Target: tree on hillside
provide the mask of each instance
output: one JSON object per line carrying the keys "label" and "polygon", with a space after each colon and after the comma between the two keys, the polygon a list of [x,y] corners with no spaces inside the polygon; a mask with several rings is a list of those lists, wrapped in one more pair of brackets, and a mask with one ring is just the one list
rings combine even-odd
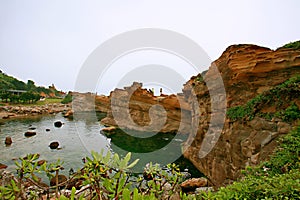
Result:
{"label": "tree on hillside", "polygon": [[0,94],[1,96],[0,95],[1,100],[6,102],[7,104],[8,100],[9,98],[10,100],[10,93],[6,92],[4,92]]}
{"label": "tree on hillside", "polygon": [[27,83],[27,90],[29,91],[33,91],[36,87],[34,81],[30,80],[28,80]]}

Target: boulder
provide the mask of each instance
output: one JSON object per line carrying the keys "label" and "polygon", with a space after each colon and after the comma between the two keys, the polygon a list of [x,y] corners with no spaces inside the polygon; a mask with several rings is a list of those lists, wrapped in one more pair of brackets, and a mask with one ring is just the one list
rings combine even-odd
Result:
{"label": "boulder", "polygon": [[49,132],[51,130],[48,128],[47,127],[46,132]]}
{"label": "boulder", "polygon": [[12,143],[12,138],[10,137],[6,137],[5,140],[5,144],[7,145],[11,145]]}
{"label": "boulder", "polygon": [[185,181],[180,185],[183,191],[187,192],[191,191],[195,191],[196,188],[202,187],[206,187],[208,184],[208,180],[206,178],[202,177],[200,178],[195,178],[189,179]]}
{"label": "boulder", "polygon": [[73,110],[68,110],[64,115],[65,118],[72,118],[74,113],[73,114]]}
{"label": "boulder", "polygon": [[56,121],[55,123],[54,121],[54,126],[58,128],[62,127],[63,123],[60,121]]}
{"label": "boulder", "polygon": [[[64,186],[68,183],[66,181],[68,180],[66,176],[61,174],[59,175],[58,176],[58,184],[61,184],[63,185],[61,186]],[[54,178],[51,178],[50,182],[50,186],[55,186],[56,184],[56,177],[52,177]],[[65,183],[63,184],[62,183]]]}
{"label": "boulder", "polygon": [[25,132],[24,136],[25,134],[25,137],[31,137],[36,135],[36,132],[32,131],[29,131]]}
{"label": "boulder", "polygon": [[116,129],[116,127],[112,126],[111,127],[107,127],[103,128],[100,132],[105,135],[108,136],[112,135],[112,133],[113,135]]}
{"label": "boulder", "polygon": [[59,142],[51,142],[49,145],[50,149],[57,149],[59,145]]}

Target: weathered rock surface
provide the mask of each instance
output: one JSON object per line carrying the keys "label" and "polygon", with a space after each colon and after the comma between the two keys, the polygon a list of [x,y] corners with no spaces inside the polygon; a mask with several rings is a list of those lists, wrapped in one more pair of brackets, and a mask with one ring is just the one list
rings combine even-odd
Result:
{"label": "weathered rock surface", "polygon": [[[266,160],[273,151],[277,144],[274,139],[290,131],[292,125],[279,121],[270,121],[257,117],[250,121],[231,121],[226,118],[221,134],[212,150],[203,158],[199,154],[201,147],[206,144],[202,143],[207,134],[212,116],[210,93],[205,82],[213,81],[216,77],[214,66],[215,65],[221,74],[224,84],[226,92],[227,107],[245,104],[249,100],[254,97],[285,81],[296,74],[300,74],[300,50],[280,49],[275,51],[254,45],[233,45],[226,49],[222,56],[214,62],[204,77],[205,83],[198,77],[193,77],[185,85],[183,91],[187,100],[192,104],[191,98],[192,94],[196,94],[200,107],[198,112],[196,108],[192,110],[192,121],[193,127],[198,127],[196,135],[190,135],[185,147],[184,156],[190,160],[215,186],[220,186],[237,179],[240,175],[240,170],[248,165],[258,164],[261,161]],[[217,85],[211,88],[216,91],[219,89]],[[218,115],[218,109],[213,111]],[[214,133],[213,126],[210,133]],[[200,120],[199,124],[197,119]]]}
{"label": "weathered rock surface", "polygon": [[173,132],[188,133],[190,128],[191,113],[190,108],[186,101],[184,101],[184,97],[182,94],[174,95],[154,96],[151,92],[146,89],[142,89],[142,84],[136,82],[130,87],[126,87],[123,89],[116,89],[111,93],[109,97],[111,108],[107,113],[107,117],[101,120],[101,124],[140,131],[159,132]]}
{"label": "weathered rock surface", "polygon": [[69,118],[73,118],[75,114],[77,118],[85,117],[91,117],[84,114],[86,112],[100,112],[105,113],[109,112],[110,108],[110,106],[109,97],[102,95],[98,95],[91,93],[83,93],[73,92],[72,95],[73,97],[72,108],[67,111],[64,115],[64,117]]}
{"label": "weathered rock surface", "polygon": [[208,180],[206,178],[202,177],[200,178],[195,178],[189,179],[181,183],[180,185],[183,191],[187,192],[191,191],[195,191],[195,189],[200,187],[204,187],[208,186]]}
{"label": "weathered rock surface", "polygon": [[116,127],[110,126],[111,127],[106,127],[101,130],[100,132],[105,135],[108,136],[112,135],[112,133],[113,135],[116,129]]}

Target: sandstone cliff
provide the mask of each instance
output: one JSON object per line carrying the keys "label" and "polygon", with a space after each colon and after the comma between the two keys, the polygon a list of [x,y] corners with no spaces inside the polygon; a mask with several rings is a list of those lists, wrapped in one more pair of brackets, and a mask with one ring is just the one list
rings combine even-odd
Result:
{"label": "sandstone cliff", "polygon": [[[109,97],[90,95],[78,95],[74,100],[77,104],[76,110],[87,111],[95,110],[107,113],[107,117],[102,120],[102,124],[141,131],[158,132],[178,132],[190,135],[184,146],[184,156],[190,160],[202,173],[206,175],[213,185],[220,186],[228,183],[240,177],[240,170],[249,165],[254,165],[267,159],[277,145],[276,138],[289,132],[293,126],[293,122],[286,122],[279,118],[274,117],[274,113],[279,110],[285,110],[294,103],[300,109],[300,82],[280,91],[274,95],[271,89],[300,73],[300,49],[281,48],[275,51],[270,49],[253,45],[234,45],[227,48],[225,52],[212,64],[208,71],[191,78],[184,86],[183,94],[155,96],[149,91],[142,89],[142,84],[136,83],[129,87],[112,91]],[[244,105],[259,94],[268,95],[269,99],[248,109],[252,109],[254,114],[250,117],[241,119],[230,119],[225,111],[239,105]],[[218,83],[217,70],[220,74],[222,84]],[[214,148],[205,148],[207,152],[201,153],[203,148],[208,145]],[[210,126],[213,118],[216,125]],[[209,144],[205,143],[205,138],[209,138]],[[215,134],[219,130],[220,136]]]}
{"label": "sandstone cliff", "polygon": [[[191,98],[192,94],[196,94],[200,107],[199,111],[192,109],[192,127],[198,127],[197,135],[191,135],[186,145],[184,155],[187,158],[203,173],[207,176],[213,185],[218,186],[223,185],[237,179],[240,175],[240,170],[247,165],[256,164],[262,160],[267,159],[274,149],[276,145],[275,139],[282,134],[286,134],[291,128],[293,124],[284,122],[279,119],[268,120],[257,116],[248,119],[238,120],[230,120],[227,115],[221,134],[212,150],[203,159],[198,155],[204,138],[209,128],[209,123],[211,119],[211,105],[210,92],[206,84],[215,78],[215,71],[214,67],[215,65],[221,74],[226,92],[227,108],[239,105],[244,105],[251,99],[258,95],[268,91],[272,88],[293,76],[300,73],[300,50],[288,49],[279,49],[275,51],[254,45],[234,45],[227,48],[220,58],[215,61],[203,78],[199,75],[191,78],[185,85],[183,91],[188,102],[192,103]],[[298,90],[285,94],[289,97],[282,101],[289,100],[283,109],[287,107],[293,100],[299,108],[299,92]],[[270,101],[260,108],[262,112],[276,111],[276,108],[270,109],[272,102]],[[282,96],[278,98],[286,98]]]}
{"label": "sandstone cliff", "polygon": [[189,133],[191,119],[191,115],[189,104],[184,100],[184,96],[182,94],[174,95],[169,95],[155,96],[149,91],[142,88],[142,84],[138,83],[133,83],[132,87],[126,87],[123,89],[116,89],[110,94],[109,99],[110,109],[107,115],[107,117],[101,120],[102,124],[110,126],[116,126],[123,128],[141,131],[156,132],[179,132],[185,134]]}

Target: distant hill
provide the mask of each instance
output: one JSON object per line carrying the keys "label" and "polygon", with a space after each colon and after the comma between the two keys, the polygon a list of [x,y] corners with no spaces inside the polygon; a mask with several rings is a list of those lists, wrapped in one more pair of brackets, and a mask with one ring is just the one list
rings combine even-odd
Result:
{"label": "distant hill", "polygon": [[36,86],[34,81],[32,80],[28,80],[27,83],[23,82],[12,76],[6,74],[0,70],[0,93],[3,93],[15,90],[23,92],[29,92],[37,94],[43,97],[61,97],[65,94],[64,93],[57,90],[53,84],[47,88],[40,86]]}

